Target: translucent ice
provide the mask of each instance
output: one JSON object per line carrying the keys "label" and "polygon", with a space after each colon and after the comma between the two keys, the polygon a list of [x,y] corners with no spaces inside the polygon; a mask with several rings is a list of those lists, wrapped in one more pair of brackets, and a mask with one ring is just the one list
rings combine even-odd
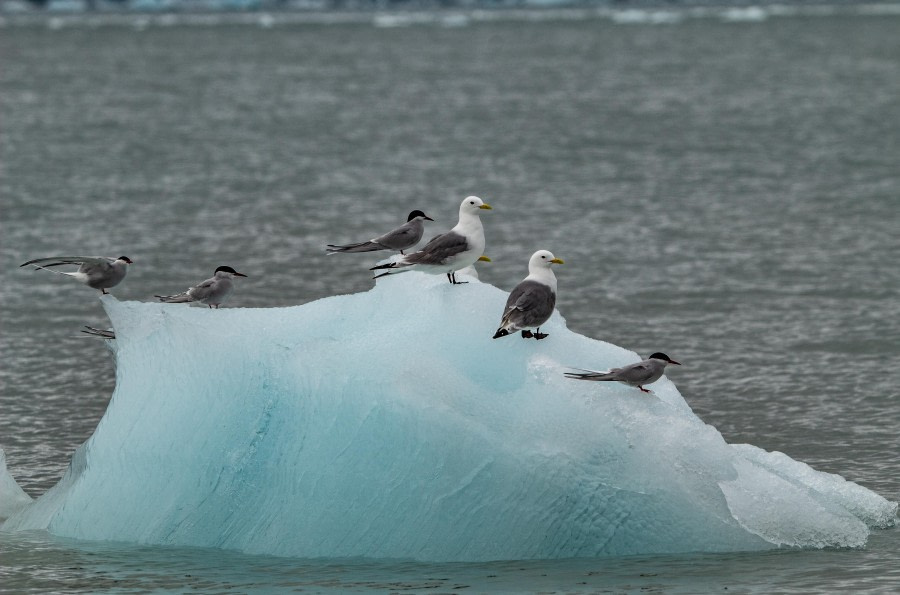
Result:
{"label": "translucent ice", "polygon": [[6,519],[13,513],[23,508],[33,500],[23,491],[8,472],[6,465],[5,452],[0,448],[0,521]]}
{"label": "translucent ice", "polygon": [[579,382],[562,377],[566,366],[602,368],[637,361],[635,353],[570,332],[557,314],[542,329],[551,335],[541,342],[513,337],[491,340],[507,294],[485,283],[451,286],[444,277],[411,273],[385,279],[369,292],[328,298],[293,308],[211,310],[153,303],[119,302],[109,295],[102,298],[116,331],[117,387],[106,414],[58,486],[8,519],[2,529],[47,528],[51,533],[79,538],[222,547],[276,555],[403,557],[437,561],[572,557],[664,552],[749,550],[782,546],[863,546],[870,528],[893,524],[897,505],[839,477],[815,471],[780,454],[726,444],[719,433],[696,417],[667,378],[653,385],[654,397],[623,385]]}

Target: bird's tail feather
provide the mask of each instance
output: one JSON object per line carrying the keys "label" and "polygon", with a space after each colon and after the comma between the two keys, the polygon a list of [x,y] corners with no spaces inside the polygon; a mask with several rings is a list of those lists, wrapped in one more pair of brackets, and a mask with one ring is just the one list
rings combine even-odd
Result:
{"label": "bird's tail feather", "polygon": [[68,276],[77,276],[78,273],[61,271],[46,267],[62,265],[70,263],[54,263],[46,265],[34,265],[35,270],[46,270],[53,273]]}
{"label": "bird's tail feather", "polygon": [[85,326],[85,330],[80,330],[87,335],[92,337],[96,337],[106,339],[115,339],[115,332],[112,330],[107,330],[95,328],[96,327]]}
{"label": "bird's tail feather", "polygon": [[326,254],[345,253],[356,253],[376,251],[384,249],[384,247],[371,241],[357,243],[344,245],[327,245],[326,250]]}
{"label": "bird's tail feather", "polygon": [[157,295],[153,296],[157,298],[162,302],[167,303],[185,303],[195,301],[186,293],[177,294],[168,296],[163,296]]}
{"label": "bird's tail feather", "polygon": [[580,370],[580,372],[565,372],[564,374],[567,378],[587,380],[598,381],[609,381],[613,379],[609,373],[605,372],[599,372],[585,369],[573,368],[575,370]]}

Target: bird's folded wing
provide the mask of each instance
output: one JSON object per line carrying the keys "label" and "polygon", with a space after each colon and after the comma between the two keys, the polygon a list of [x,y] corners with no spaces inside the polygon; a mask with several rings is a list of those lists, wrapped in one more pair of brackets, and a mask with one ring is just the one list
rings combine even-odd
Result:
{"label": "bird's folded wing", "polygon": [[611,373],[614,373],[621,378],[633,382],[639,382],[648,379],[653,375],[653,371],[649,366],[642,364],[636,364],[632,366],[616,370],[612,370]]}
{"label": "bird's folded wing", "polygon": [[416,231],[411,225],[405,225],[373,239],[372,242],[376,243],[389,248],[400,247],[406,247],[416,239]]}
{"label": "bird's folded wing", "polygon": [[468,242],[465,236],[454,232],[450,232],[437,236],[430,241],[420,251],[407,256],[405,260],[409,264],[429,264],[438,265],[443,264],[449,259],[467,250],[468,248]]}

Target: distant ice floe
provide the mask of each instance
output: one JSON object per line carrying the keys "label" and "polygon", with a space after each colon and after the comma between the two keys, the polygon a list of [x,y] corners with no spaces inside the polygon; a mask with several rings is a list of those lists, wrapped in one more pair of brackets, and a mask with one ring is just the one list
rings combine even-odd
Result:
{"label": "distant ice floe", "polygon": [[657,10],[632,9],[628,10],[623,10],[613,11],[609,13],[609,17],[614,23],[621,24],[649,24],[653,25],[670,24],[676,24],[682,22],[686,16],[684,12],[673,10]]}
{"label": "distant ice floe", "polygon": [[372,19],[372,23],[375,27],[382,28],[408,27],[418,25],[435,25],[443,27],[463,27],[470,24],[471,18],[463,13],[423,12],[388,12],[376,14]]}
{"label": "distant ice floe", "polygon": [[761,7],[757,6],[753,7],[733,8],[724,10],[720,15],[721,20],[728,22],[762,22],[769,18],[769,11]]}
{"label": "distant ice floe", "polygon": [[0,4],[0,26],[43,23],[53,30],[71,26],[130,26],[140,29],[156,26],[174,26],[254,25],[263,28],[295,24],[335,25],[368,23],[377,28],[419,27],[463,27],[482,22],[606,21],[617,25],[636,26],[676,25],[688,21],[710,19],[736,24],[755,24],[775,18],[849,16],[900,16],[900,3],[856,4],[765,4],[745,6],[704,6],[623,8],[613,7],[578,7],[554,0],[533,0],[517,8],[486,9],[474,7],[462,9],[358,10],[331,10],[330,0],[290,0],[274,5],[266,0],[192,0],[189,5],[181,0],[129,0],[123,3],[100,1],[95,4],[96,10],[88,10],[87,0],[50,0],[45,9],[39,9],[25,0],[7,0]]}

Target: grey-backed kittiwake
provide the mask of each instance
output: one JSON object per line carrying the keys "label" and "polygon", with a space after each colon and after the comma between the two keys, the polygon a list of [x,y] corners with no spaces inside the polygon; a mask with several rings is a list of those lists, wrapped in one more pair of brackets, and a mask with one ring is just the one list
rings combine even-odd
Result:
{"label": "grey-backed kittiwake", "polygon": [[[532,255],[528,263],[529,275],[524,279],[511,291],[506,303],[500,326],[494,335],[494,339],[508,335],[520,330],[523,338],[534,338],[539,340],[549,336],[545,333],[541,333],[539,327],[548,320],[554,311],[557,289],[557,280],[551,268],[551,264],[563,264],[563,260],[555,257],[549,250],[539,250]],[[535,332],[530,332],[529,328],[536,328]]]}

